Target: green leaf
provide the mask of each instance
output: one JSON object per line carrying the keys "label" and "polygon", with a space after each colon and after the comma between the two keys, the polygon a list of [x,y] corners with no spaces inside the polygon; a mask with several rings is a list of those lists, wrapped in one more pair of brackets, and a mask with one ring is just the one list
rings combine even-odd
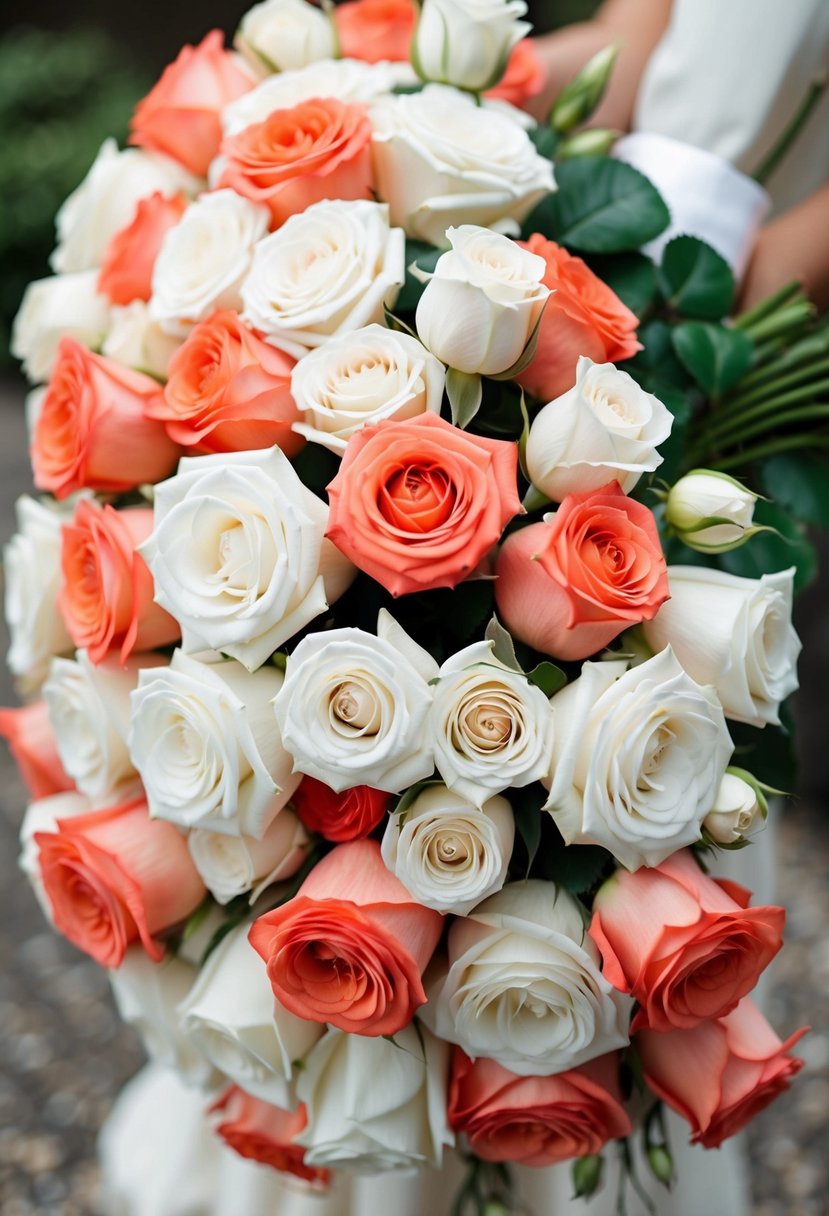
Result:
{"label": "green leaf", "polygon": [[466,428],[478,412],[482,399],[482,387],[481,378],[478,374],[461,372],[453,368],[447,368],[445,385],[450,405],[453,424],[462,429]]}
{"label": "green leaf", "polygon": [[601,878],[615,867],[612,857],[606,850],[598,846],[576,844],[567,846],[561,841],[560,846],[554,849],[541,859],[544,878],[559,884],[575,895],[581,895],[591,890]]}
{"label": "green leaf", "polygon": [[710,246],[693,236],[679,236],[670,241],[664,251],[658,277],[662,293],[670,308],[685,317],[704,320],[718,320],[727,315],[733,303],[734,291],[734,279],[728,263]]}
{"label": "green leaf", "polygon": [[670,223],[669,211],[657,190],[647,178],[629,165],[608,157],[583,157],[561,162],[556,171],[557,190],[541,202],[524,226],[526,232],[550,230],[557,241],[574,250],[597,253],[632,252],[660,234]]}
{"label": "green leaf", "polygon": [[690,321],[677,326],[673,332],[673,345],[679,359],[688,372],[709,397],[720,397],[737,383],[749,368],[754,350],[753,343],[744,333],[721,325],[698,321]]}
{"label": "green leaf", "polygon": [[790,512],[797,520],[819,527],[829,527],[829,460],[813,453],[804,452],[799,454],[783,453],[766,459],[762,464],[760,470],[761,481],[767,493],[777,504]]}
{"label": "green leaf", "polygon": [[567,684],[567,676],[559,667],[548,661],[543,661],[527,674],[528,682],[537,687],[548,697],[552,696]]}
{"label": "green leaf", "polygon": [[520,671],[521,668],[516,656],[512,636],[501,624],[496,615],[493,615],[487,626],[484,635],[485,640],[494,642],[492,652],[494,657],[505,666],[515,671]]}
{"label": "green leaf", "polygon": [[735,744],[734,763],[739,766],[748,769],[755,778],[776,789],[795,789],[797,764],[792,729],[792,721],[788,706],[785,702],[781,708],[781,727],[767,725],[761,729],[740,723],[729,722],[729,731]]}
{"label": "green leaf", "polygon": [[559,141],[557,133],[546,123],[540,123],[526,132],[539,154],[550,160],[554,160]]}
{"label": "green leaf", "polygon": [[515,820],[516,828],[527,854],[526,877],[530,872],[540,845],[544,813],[541,808],[543,799],[536,798],[514,798],[512,803]]}
{"label": "green leaf", "polygon": [[794,592],[802,591],[816,576],[818,565],[816,550],[800,526],[789,513],[774,503],[758,501],[755,507],[754,521],[776,530],[757,534],[743,547],[718,556],[718,563],[721,568],[743,577],[758,578],[763,574],[795,567]]}
{"label": "green leaf", "polygon": [[638,337],[644,348],[631,360],[625,361],[621,366],[647,391],[657,393],[655,385],[668,383],[684,390],[688,385],[688,374],[677,358],[672,341],[672,327],[662,320],[654,319],[642,325],[638,332]]}
{"label": "green leaf", "polygon": [[407,240],[405,254],[406,276],[404,284],[395,302],[395,310],[399,313],[414,313],[426,284],[420,281],[411,271],[411,266],[415,265],[418,269],[429,273],[433,272],[438,259],[446,251],[422,242]]}
{"label": "green leaf", "polygon": [[628,308],[640,317],[648,310],[656,297],[658,285],[657,271],[652,261],[644,255],[637,253],[627,253],[590,259],[591,269],[610,287]]}
{"label": "green leaf", "polygon": [[337,455],[319,444],[309,443],[292,459],[294,469],[304,485],[324,498],[327,485],[336,477],[341,461]]}

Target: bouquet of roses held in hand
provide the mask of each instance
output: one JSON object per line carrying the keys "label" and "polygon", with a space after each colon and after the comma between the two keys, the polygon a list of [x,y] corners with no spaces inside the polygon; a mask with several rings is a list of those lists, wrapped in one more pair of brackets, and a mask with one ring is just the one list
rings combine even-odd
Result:
{"label": "bouquet of roses held in hand", "polygon": [[742,847],[763,823],[782,702],[796,686],[792,594],[808,574],[809,547],[788,511],[801,470],[793,441],[775,476],[783,502],[768,504],[723,469],[768,481],[756,421],[762,415],[807,446],[799,418],[763,407],[787,373],[806,385],[826,340],[795,287],[726,326],[735,287],[726,263],[700,239],[676,237],[657,267],[636,250],[668,226],[666,204],[642,174],[604,154],[613,134],[574,134],[598,101],[613,56],[590,63],[538,126],[517,107],[543,83],[519,0],[423,0],[353,0],[328,14],[301,0],[265,0],[244,17],[231,52],[216,31],[181,53],[135,110],[128,149],[108,142],[58,215],[54,275],[30,286],[15,325],[14,348],[36,388],[29,401],[36,496],[23,498],[6,558],[9,664],[28,703],[0,720],[33,795],[22,829],[22,865],[54,927],[110,971],[119,1009],[145,1032],[149,1051],[204,1088],[208,1118],[237,1152],[324,1188],[331,1169],[379,1171],[439,1164],[445,1145],[468,1149],[477,1203],[507,1176],[486,1163],[582,1161],[580,1190],[597,1185],[602,1147],[642,1127],[658,1176],[671,1175],[658,1102],[679,1110],[702,1145],[718,1146],[779,1092],[800,1064],[748,996],[782,942],[783,912],[706,873],[713,850]]}

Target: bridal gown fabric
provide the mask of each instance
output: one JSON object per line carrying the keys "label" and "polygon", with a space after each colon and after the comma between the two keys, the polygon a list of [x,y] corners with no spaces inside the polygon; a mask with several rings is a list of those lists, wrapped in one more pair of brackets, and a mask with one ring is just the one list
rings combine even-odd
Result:
{"label": "bridal gown fabric", "polygon": [[[151,1064],[124,1090],[103,1133],[101,1143],[105,1199],[110,1216],[448,1216],[462,1167],[450,1152],[443,1170],[408,1176],[340,1177],[328,1195],[312,1193],[264,1168],[245,1161],[217,1143],[204,1118],[205,1096],[187,1088],[170,1072]],[[669,137],[712,153],[749,174],[779,138],[819,71],[829,65],[829,0],[676,0],[668,30],[645,71],[635,117],[635,130]],[[713,1152],[689,1147],[687,1125],[671,1115],[670,1128],[679,1181],[671,1194],[650,1183],[661,1216],[747,1216],[750,1206],[745,1156],[739,1137]],[[791,206],[829,179],[829,91],[768,185],[775,210]],[[607,1180],[600,1194],[590,1201],[573,1200],[569,1165],[544,1170],[516,1169],[515,1174],[522,1201],[535,1216],[613,1216],[617,1165],[609,1148]],[[748,849],[718,857],[717,872],[745,884],[760,904],[774,901],[774,833],[772,821]],[[721,200],[714,196],[703,203],[714,212]]]}

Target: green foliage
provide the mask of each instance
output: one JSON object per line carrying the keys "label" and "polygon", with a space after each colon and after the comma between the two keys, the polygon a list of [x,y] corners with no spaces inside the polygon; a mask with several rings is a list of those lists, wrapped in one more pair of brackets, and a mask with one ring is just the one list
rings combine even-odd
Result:
{"label": "green foliage", "polygon": [[753,343],[743,332],[720,325],[697,321],[688,321],[676,327],[673,332],[673,343],[676,353],[686,370],[709,397],[720,397],[737,383],[749,368],[754,350]]}
{"label": "green foliage", "polygon": [[761,479],[764,490],[779,506],[788,510],[795,519],[814,526],[829,528],[829,458],[801,451],[796,455],[781,453],[765,460],[761,467]]}
{"label": "green foliage", "polygon": [[818,563],[816,550],[797,521],[777,503],[758,501],[754,513],[754,522],[775,530],[755,535],[741,548],[719,555],[718,564],[724,569],[742,577],[758,578],[763,574],[795,567],[795,592],[803,590],[816,576]]}
{"label": "green foliage", "polygon": [[651,260],[640,253],[631,252],[623,254],[589,259],[591,268],[638,317],[642,318],[656,300],[658,286],[656,268]]}
{"label": "green foliage", "polygon": [[733,302],[734,292],[734,280],[729,266],[717,252],[703,241],[691,236],[679,236],[669,242],[665,249],[659,272],[660,288],[670,309],[684,317],[703,320],[719,320],[728,314]]}
{"label": "green foliage", "polygon": [[793,790],[796,784],[796,764],[791,715],[785,702],[780,711],[782,726],[778,727],[768,725],[761,729],[752,726],[731,721],[728,725],[735,747],[732,763],[748,770],[760,781],[779,790]]}

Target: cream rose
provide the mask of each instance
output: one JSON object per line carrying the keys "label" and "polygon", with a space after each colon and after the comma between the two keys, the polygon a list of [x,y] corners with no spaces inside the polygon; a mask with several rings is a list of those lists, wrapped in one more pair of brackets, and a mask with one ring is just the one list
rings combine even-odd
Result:
{"label": "cream rose", "polygon": [[472,97],[442,85],[428,85],[422,92],[383,98],[371,108],[374,131],[374,158],[379,197],[389,204],[392,224],[404,228],[409,236],[445,248],[447,227],[463,222],[517,233],[520,224],[554,184],[551,162],[538,154],[520,120],[505,106],[477,106]]}
{"label": "cream rose", "polygon": [[405,277],[405,244],[402,230],[389,227],[388,208],[375,202],[334,200],[320,202],[293,216],[256,247],[252,269],[242,285],[243,319],[274,345],[297,358],[333,337],[381,320],[385,303],[391,308]]}
{"label": "cream rose", "polygon": [[181,459],[177,475],[155,487],[154,531],[141,548],[155,579],[156,599],[181,624],[184,652],[219,649],[253,670],[339,596],[353,578],[353,567],[324,535],[328,520],[328,506],[303,485],[284,453],[275,449]]}
{"label": "cream rose", "polygon": [[245,13],[235,35],[234,45],[253,68],[270,73],[299,69],[320,59],[333,58],[336,53],[336,38],[332,20],[328,14],[306,0],[263,0]]}
{"label": "cream rose", "polygon": [[631,491],[643,473],[653,471],[663,462],[656,448],[670,436],[673,420],[671,414],[658,398],[646,392],[626,373],[618,370],[611,364],[596,364],[584,355],[578,360],[575,386],[542,409],[531,424],[526,451],[527,467],[533,484],[554,501],[561,501],[568,493],[589,493],[616,479],[627,494]]}
{"label": "cream rose", "polygon": [[335,336],[299,360],[292,372],[292,394],[297,407],[303,414],[303,421],[294,424],[293,430],[340,455],[345,451],[349,437],[365,426],[389,419],[404,420],[425,412],[440,413],[445,377],[443,365],[414,338],[378,324]]}
{"label": "cream rose", "polygon": [[171,335],[185,338],[193,326],[219,308],[241,308],[240,288],[251,267],[256,244],[268,230],[269,211],[227,188],[203,195],[188,207],[179,221],[165,236],[153,268],[152,295],[149,304],[149,316]]}
{"label": "cream rose", "polygon": [[309,838],[298,818],[290,809],[283,808],[264,833],[260,841],[248,836],[235,836],[202,828],[193,828],[188,835],[188,845],[194,864],[206,886],[218,903],[225,905],[238,896],[250,893],[251,904],[268,885],[292,877],[307,857]]}
{"label": "cream rose", "polygon": [[454,1142],[446,1120],[448,1047],[427,1032],[408,1026],[394,1036],[393,1043],[382,1037],[366,1037],[330,1028],[308,1056],[297,1084],[297,1094],[307,1107],[308,1125],[296,1140],[306,1147],[305,1162],[309,1165],[370,1173],[441,1165],[443,1146]]}
{"label": "cream rose", "polygon": [[714,685],[727,717],[761,727],[768,723],[779,724],[779,704],[798,687],[796,664],[802,646],[791,621],[794,569],[763,575],[758,579],[743,578],[721,571],[699,567],[671,566],[668,571],[671,598],[662,606],[654,619],[642,625],[647,642],[656,651],[669,644],[684,668],[694,680]]}
{"label": "cream rose", "polygon": [[439,911],[463,916],[479,903],[503,887],[514,842],[515,826],[511,806],[504,797],[491,797],[480,806],[473,805],[465,798],[442,785],[428,785],[403,812],[388,819],[382,843],[383,861],[419,903]]}
{"label": "cream rose", "polygon": [[735,773],[727,771],[722,780],[713,806],[703,821],[703,826],[708,835],[715,843],[727,847],[750,837],[762,827],[765,821],[767,810],[765,801],[749,783]]}
{"label": "cream rose", "polygon": [[551,699],[556,723],[547,806],[567,844],[595,843],[605,847],[628,869],[657,865],[674,852],[700,839],[702,822],[714,801],[734,747],[713,688],[700,686],[685,673],[670,648],[628,671],[624,661],[586,662],[580,677]]}
{"label": "cream rose", "polygon": [[693,549],[703,552],[722,552],[734,548],[749,538],[752,532],[754,506],[759,496],[726,474],[702,469],[693,470],[681,478],[670,488],[665,505],[665,519],[684,543]]}
{"label": "cream rose", "polygon": [[50,377],[60,341],[66,335],[91,348],[99,347],[110,325],[110,302],[97,291],[97,271],[92,270],[73,274],[58,275],[29,283],[13,324],[10,347],[12,355],[22,362],[24,374],[34,383],[46,382]]}
{"label": "cream rose", "polygon": [[601,974],[599,951],[586,932],[580,905],[562,888],[539,880],[510,884],[476,908],[468,918],[456,920],[450,929],[446,970],[434,975],[422,1016],[435,1034],[462,1047],[471,1058],[486,1057],[523,1076],[544,1076],[562,1072],[627,1044],[631,1000],[616,990]]}
{"label": "cream rose", "polygon": [[432,774],[434,763],[431,750],[425,743],[425,728],[431,700],[429,681],[437,672],[437,663],[414,643],[385,611],[381,611],[377,636],[350,627],[306,635],[288,659],[285,682],[273,704],[285,748],[293,754],[296,770],[317,778],[337,791],[363,784],[395,794]]}
{"label": "cream rose", "polygon": [[261,839],[299,783],[291,771],[292,762],[274,730],[270,704],[283,683],[283,674],[270,666],[252,674],[236,661],[203,662],[176,651],[169,666],[141,672],[137,688],[131,696],[131,717],[128,740],[132,763],[141,776],[151,814],[189,828],[204,828],[214,832]]}
{"label": "cream rose", "polygon": [[453,85],[459,88],[479,92],[495,85],[503,74],[513,46],[531,31],[531,24],[518,20],[528,12],[525,0],[424,0],[416,29],[412,51],[413,61],[424,79]]}
{"label": "cream rose", "polygon": [[170,359],[181,344],[181,339],[165,332],[158,323],[150,317],[147,303],[136,299],[127,306],[112,308],[110,329],[103,342],[102,353],[109,358],[161,380],[166,380]]}

